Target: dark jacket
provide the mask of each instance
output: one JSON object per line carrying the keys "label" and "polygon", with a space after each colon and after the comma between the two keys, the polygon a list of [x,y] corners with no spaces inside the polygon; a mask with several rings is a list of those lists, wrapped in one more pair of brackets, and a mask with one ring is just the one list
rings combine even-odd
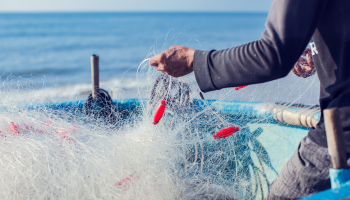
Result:
{"label": "dark jacket", "polygon": [[[200,88],[204,92],[225,88],[260,83],[284,77],[288,74],[310,41],[313,48],[315,67],[320,80],[320,101],[321,111],[327,108],[338,107],[344,130],[347,148],[347,152],[350,152],[350,0],[273,0],[266,24],[266,29],[263,33],[261,39],[235,48],[217,51],[196,51],[194,57],[194,68],[196,79]],[[316,129],[310,129],[308,136],[319,145],[327,147],[323,115]]]}

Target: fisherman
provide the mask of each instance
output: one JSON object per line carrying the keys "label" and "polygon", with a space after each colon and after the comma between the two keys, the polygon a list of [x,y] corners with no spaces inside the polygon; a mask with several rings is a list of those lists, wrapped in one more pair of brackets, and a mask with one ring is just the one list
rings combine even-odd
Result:
{"label": "fisherman", "polygon": [[[338,107],[342,123],[347,153],[350,153],[350,0],[273,0],[266,24],[266,29],[263,33],[261,39],[230,49],[205,51],[197,50],[181,46],[174,46],[150,59],[150,65],[155,66],[157,70],[174,77],[181,77],[194,71],[197,83],[203,92],[207,92],[224,88],[261,83],[285,77],[292,69],[297,75],[305,77],[313,73],[313,65],[315,66],[320,82],[320,100],[321,114],[324,109]],[[297,149],[270,187],[267,199],[292,199],[301,198],[330,188],[329,167],[330,166],[323,115],[321,115],[321,119],[315,128],[310,129],[308,135],[302,139]],[[307,52],[303,52],[309,42],[311,49]],[[303,54],[308,57],[306,61],[298,58]],[[308,54],[312,53],[313,61]]]}

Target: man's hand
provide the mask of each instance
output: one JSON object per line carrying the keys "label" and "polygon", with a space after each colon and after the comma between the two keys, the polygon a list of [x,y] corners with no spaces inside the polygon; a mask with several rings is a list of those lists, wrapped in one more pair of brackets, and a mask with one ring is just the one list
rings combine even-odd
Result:
{"label": "man's hand", "polygon": [[195,49],[191,49],[183,46],[173,46],[158,55],[151,57],[149,63],[150,65],[155,67],[157,71],[160,71],[165,74],[175,77],[180,77],[188,74],[192,72],[193,70],[193,61]]}
{"label": "man's hand", "polygon": [[311,50],[308,48],[303,52],[302,56],[306,56],[306,60],[302,57],[300,57],[294,66],[294,67],[292,70],[292,71],[296,76],[306,78],[314,74],[316,71],[314,68],[314,64],[313,59],[311,54]]}

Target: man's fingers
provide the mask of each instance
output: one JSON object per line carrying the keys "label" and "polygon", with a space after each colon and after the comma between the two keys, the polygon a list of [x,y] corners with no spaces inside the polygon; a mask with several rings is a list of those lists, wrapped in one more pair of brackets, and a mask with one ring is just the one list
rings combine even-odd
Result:
{"label": "man's fingers", "polygon": [[159,53],[158,55],[151,57],[149,61],[149,65],[152,66],[156,66],[154,67],[158,66],[159,60],[159,56],[160,58]]}
{"label": "man's fingers", "polygon": [[311,49],[307,48],[302,54],[302,56],[304,56],[307,58],[300,57],[292,70],[294,74],[300,77],[306,78],[314,74],[315,72],[314,68],[314,64],[311,53]]}
{"label": "man's fingers", "polygon": [[303,67],[305,71],[310,71],[314,69],[309,65],[303,65]]}
{"label": "man's fingers", "polygon": [[300,77],[300,75],[296,70],[294,66],[291,71],[297,76]]}
{"label": "man's fingers", "polygon": [[313,67],[312,67],[309,65],[303,65],[303,67],[302,67],[304,71],[303,74],[301,74],[303,78],[306,78],[312,75],[316,72]]}
{"label": "man's fingers", "polygon": [[307,54],[306,58],[307,56],[307,62],[309,66],[313,69],[314,68],[314,64],[311,54]]}
{"label": "man's fingers", "polygon": [[305,72],[303,68],[299,66],[301,65],[297,64],[295,65],[295,69],[299,75],[301,75]]}
{"label": "man's fingers", "polygon": [[163,53],[165,52],[161,53],[157,55],[150,58],[149,62],[150,66],[158,66],[159,64],[164,62],[165,54]]}
{"label": "man's fingers", "polygon": [[165,70],[165,66],[161,63],[159,63],[159,65],[155,67],[157,71],[162,71],[162,72]]}
{"label": "man's fingers", "polygon": [[306,48],[302,54],[302,56],[306,56],[307,54],[311,54],[311,49],[310,48]]}
{"label": "man's fingers", "polygon": [[303,65],[308,64],[307,60],[301,57],[300,57],[297,63],[302,66]]}

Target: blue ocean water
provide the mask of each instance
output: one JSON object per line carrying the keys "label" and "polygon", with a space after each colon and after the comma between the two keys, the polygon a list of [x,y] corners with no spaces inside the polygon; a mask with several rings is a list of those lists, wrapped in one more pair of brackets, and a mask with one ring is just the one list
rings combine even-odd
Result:
{"label": "blue ocean water", "polygon": [[[39,13],[30,14],[0,14],[0,67],[2,80],[10,75],[14,77],[19,76],[23,79],[29,79],[34,82],[45,81],[45,87],[57,86],[69,84],[90,83],[90,55],[95,54],[100,55],[100,81],[106,81],[130,78],[128,85],[135,76],[136,70],[140,62],[149,55],[150,48],[155,45],[159,53],[163,49],[175,45],[185,45],[204,50],[229,48],[259,39],[263,31],[267,13]],[[164,42],[167,36],[167,43]]]}

